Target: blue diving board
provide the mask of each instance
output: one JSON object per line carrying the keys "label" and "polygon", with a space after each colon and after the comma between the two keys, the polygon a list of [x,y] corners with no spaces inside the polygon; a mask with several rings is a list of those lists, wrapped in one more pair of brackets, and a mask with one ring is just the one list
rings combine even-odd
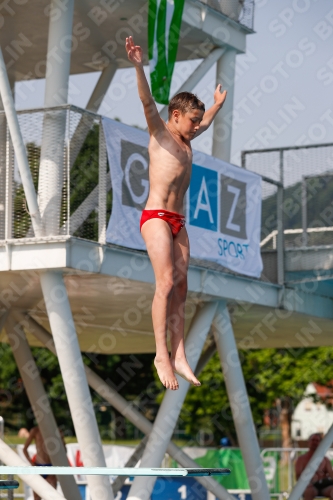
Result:
{"label": "blue diving board", "polygon": [[19,482],[15,480],[0,480],[0,490],[2,490],[17,489],[19,486]]}

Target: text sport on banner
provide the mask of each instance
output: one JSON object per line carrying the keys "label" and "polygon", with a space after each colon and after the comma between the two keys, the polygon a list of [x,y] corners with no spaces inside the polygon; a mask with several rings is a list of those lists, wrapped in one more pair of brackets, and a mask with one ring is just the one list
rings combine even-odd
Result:
{"label": "text sport on banner", "polygon": [[[260,249],[261,199],[261,176],[200,152],[194,151],[191,181],[186,196],[185,204],[186,228],[189,234],[191,257],[204,260],[214,261],[233,271],[253,277],[259,277],[262,270],[262,262]],[[139,229],[140,217],[148,196],[149,188],[148,168],[149,164],[148,149],[149,134],[107,118],[102,118],[107,147],[113,193],[113,202],[112,211],[107,231],[107,242],[130,248],[145,250],[145,245]]]}

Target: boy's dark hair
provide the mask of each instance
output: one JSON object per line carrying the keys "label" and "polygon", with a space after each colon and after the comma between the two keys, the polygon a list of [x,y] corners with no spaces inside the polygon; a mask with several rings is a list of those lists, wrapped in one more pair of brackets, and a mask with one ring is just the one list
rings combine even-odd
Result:
{"label": "boy's dark hair", "polygon": [[183,116],[187,111],[193,109],[197,109],[205,111],[205,106],[203,102],[199,100],[196,95],[189,92],[182,92],[175,95],[170,101],[168,107],[168,115],[170,120],[173,110],[179,110]]}

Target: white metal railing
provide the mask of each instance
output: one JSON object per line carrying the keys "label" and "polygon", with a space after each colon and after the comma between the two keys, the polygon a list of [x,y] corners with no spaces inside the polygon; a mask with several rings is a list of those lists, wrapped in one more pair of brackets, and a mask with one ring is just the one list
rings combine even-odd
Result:
{"label": "white metal railing", "polygon": [[[261,248],[265,245],[270,241],[273,240],[273,247],[274,251],[276,248],[276,244],[277,240],[278,230],[273,230],[270,234],[265,237],[260,243]],[[330,227],[319,227],[307,228],[306,231],[308,233],[333,232],[333,226],[328,226]],[[284,235],[291,234],[303,234],[304,230],[302,228],[299,228],[295,229],[287,229],[283,231]]]}
{"label": "white metal railing", "polygon": [[[275,496],[279,498],[279,499],[288,498],[289,494],[292,490],[294,486],[296,481],[295,472],[295,463],[299,455],[307,452],[309,448],[291,448],[273,447],[268,448],[261,449],[261,457],[265,466],[265,461],[269,460],[269,453],[275,452],[279,454],[279,458],[274,469],[274,475],[279,474],[279,467],[281,464],[282,459],[285,467],[287,467],[286,475],[284,475],[285,483],[282,479],[281,473],[280,475],[280,487],[278,492],[270,492],[270,497]],[[333,449],[329,449],[325,455],[332,461],[333,455]]]}

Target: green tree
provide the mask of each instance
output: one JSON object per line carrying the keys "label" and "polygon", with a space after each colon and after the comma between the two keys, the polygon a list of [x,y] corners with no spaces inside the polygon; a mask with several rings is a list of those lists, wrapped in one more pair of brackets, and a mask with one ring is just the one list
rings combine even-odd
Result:
{"label": "green tree", "polygon": [[[329,384],[333,378],[333,347],[320,347],[318,348],[278,349],[269,349],[240,351],[240,359],[251,406],[254,421],[257,428],[263,425],[264,410],[280,407],[287,412],[282,412],[282,424],[290,426],[291,413],[300,400],[304,397],[305,388],[311,382],[317,382],[321,384]],[[227,395],[219,358],[217,353],[207,365],[199,377],[202,384],[199,388],[190,389],[181,413],[181,421],[187,433],[194,436],[201,430],[205,429],[213,435],[216,444],[224,434],[231,438],[235,444],[237,440],[230,405]]]}
{"label": "green tree", "polygon": [[[154,354],[128,355],[100,355],[92,353],[83,353],[84,363],[89,366],[104,380],[112,386],[124,397],[129,401],[134,402],[140,411],[148,418],[152,419],[156,412],[155,394],[161,389],[155,385],[152,367]],[[7,430],[17,431],[22,427],[31,428],[34,424],[34,415],[27,397],[22,380],[9,344],[1,343],[0,348],[0,414],[4,419]],[[45,348],[32,348],[32,353],[40,372],[41,379],[51,404],[57,422],[65,436],[73,435],[74,431],[66,395],[57,357]],[[133,429],[120,414],[114,411],[107,405],[106,412],[101,412],[100,408],[105,405],[105,401],[95,392],[91,391],[92,399],[95,406],[97,418],[103,438],[108,439],[113,435],[123,438],[132,437]],[[110,428],[111,412],[115,420],[114,433]]]}

